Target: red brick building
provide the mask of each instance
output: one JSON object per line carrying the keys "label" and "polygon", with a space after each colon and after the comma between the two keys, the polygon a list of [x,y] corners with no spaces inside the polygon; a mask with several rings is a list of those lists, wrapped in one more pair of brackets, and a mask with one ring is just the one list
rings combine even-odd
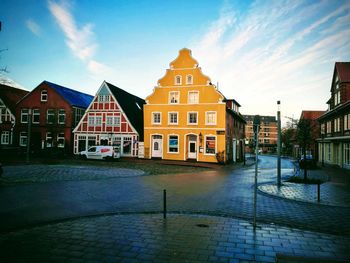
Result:
{"label": "red brick building", "polygon": [[17,102],[21,100],[25,96],[30,92],[25,90],[24,90],[5,85],[0,84],[0,132],[1,136],[0,140],[1,148],[3,148],[7,146],[11,146],[13,143],[13,132],[16,122],[15,109]]}
{"label": "red brick building", "polygon": [[144,100],[125,91],[107,82],[103,82],[86,112],[74,131],[74,154],[78,154],[92,145],[110,145],[119,146],[120,150],[121,156],[133,157],[138,156],[138,149],[139,141],[143,141],[143,110]]}
{"label": "red brick building", "polygon": [[58,150],[67,153],[72,153],[73,143],[72,130],[80,120],[89,104],[92,100],[93,96],[46,81],[45,80],[32,91],[19,101],[16,107],[16,115],[15,138],[17,143],[20,147],[27,148],[28,134],[30,135],[30,146],[31,152],[37,153]]}

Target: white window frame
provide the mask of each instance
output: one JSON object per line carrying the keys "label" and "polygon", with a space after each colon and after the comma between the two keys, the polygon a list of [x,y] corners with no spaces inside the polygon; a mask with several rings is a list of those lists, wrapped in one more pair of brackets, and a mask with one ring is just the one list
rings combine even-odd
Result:
{"label": "white window frame", "polygon": [[110,102],[110,95],[98,95],[98,102],[107,103],[105,102]]}
{"label": "white window frame", "polygon": [[[217,112],[215,111],[206,111],[205,114],[205,124],[208,125],[216,125],[217,123]],[[210,114],[213,113],[215,114],[215,118],[214,122],[210,123],[208,118],[209,114]]]}
{"label": "white window frame", "polygon": [[340,118],[335,118],[334,121],[334,132],[340,132]]}
{"label": "white window frame", "polygon": [[[52,148],[53,146],[53,137],[51,132],[47,132],[46,134],[45,145],[46,143],[46,148]],[[51,139],[51,144],[49,144],[49,139]]]}
{"label": "white window frame", "polygon": [[[199,91],[189,91],[188,94],[188,104],[198,104],[199,102]],[[189,94],[195,94],[197,95],[195,100],[192,101],[191,99],[191,95]]]}
{"label": "white window frame", "polygon": [[[178,123],[179,119],[178,112],[168,112],[168,125],[178,125]],[[176,121],[178,122],[174,123],[176,122],[171,122],[171,114],[176,114]]]}
{"label": "white window frame", "polygon": [[106,126],[110,127],[113,126],[114,116],[106,116]]}
{"label": "white window frame", "polygon": [[[198,125],[198,112],[191,111],[187,113],[187,125]],[[190,116],[191,114],[195,114],[196,116],[196,121],[195,123],[191,123],[190,120]]]}
{"label": "white window frame", "polygon": [[1,136],[1,144],[4,145],[8,145],[10,142],[10,132],[8,131],[2,131]]}
{"label": "white window frame", "polygon": [[341,95],[340,90],[336,90],[335,93],[334,100],[334,104],[335,106],[339,104],[340,104],[340,97]]}
{"label": "white window frame", "polygon": [[[188,85],[192,85],[193,83],[193,75],[189,74],[187,75],[186,76],[186,84]],[[190,77],[190,81],[189,79]]]}
{"label": "white window frame", "polygon": [[322,135],[325,134],[325,130],[326,126],[325,123],[322,123],[321,126],[321,133]]}
{"label": "white window frame", "polygon": [[48,91],[46,90],[42,90],[41,93],[41,102],[47,102],[48,98]]}
{"label": "white window frame", "polygon": [[343,119],[344,125],[344,131],[349,130],[350,130],[350,114],[346,114],[345,116],[344,114],[344,121]]}
{"label": "white window frame", "polygon": [[[170,154],[178,154],[179,152],[179,144],[180,146],[179,139],[179,135],[175,134],[169,134],[168,137],[168,142],[167,153]],[[170,137],[177,137],[177,150],[176,152],[172,151],[170,151]]]}
{"label": "white window frame", "polygon": [[27,146],[27,141],[28,143],[27,138],[27,132],[20,132],[19,139],[19,145],[22,146]]}
{"label": "white window frame", "polygon": [[182,76],[180,75],[176,75],[174,81],[175,85],[182,85]]}
{"label": "white window frame", "polygon": [[93,127],[91,126],[95,126],[95,117],[93,116],[88,116],[88,126]]}
{"label": "white window frame", "polygon": [[[66,113],[65,109],[59,109],[58,112],[58,124],[65,124],[66,120]],[[60,117],[63,116],[63,122],[60,121]]]}
{"label": "white window frame", "polygon": [[[29,109],[27,108],[22,108],[21,111],[21,123],[28,123],[29,117]],[[23,119],[26,115],[26,121],[23,120]]]}
{"label": "white window frame", "polygon": [[[180,92],[178,91],[170,91],[169,94],[169,104],[179,104],[180,100]],[[172,99],[174,96],[175,101],[174,99],[174,103]]]}
{"label": "white window frame", "polygon": [[95,116],[95,123],[94,121],[95,125],[96,126],[101,126],[102,124],[102,116]]}
{"label": "white window frame", "polygon": [[[204,142],[204,147],[205,145],[204,151],[204,155],[206,155],[215,156],[217,152],[217,137],[216,135],[208,134],[210,135],[205,135]],[[207,153],[207,138],[209,137],[214,137],[215,139],[215,153]]]}
{"label": "white window frame", "polygon": [[331,134],[332,132],[331,125],[331,121],[327,121],[326,126],[326,134]]}
{"label": "white window frame", "polygon": [[[64,148],[65,146],[65,136],[64,132],[60,132],[62,133],[58,133],[57,136],[57,147],[60,148]],[[61,138],[62,141],[63,139],[63,144],[61,144],[59,143]]]}
{"label": "white window frame", "polygon": [[[40,109],[33,109],[32,112],[32,123],[35,124],[39,124],[40,122]],[[35,120],[35,116],[38,116],[38,121],[33,121]]]}
{"label": "white window frame", "polygon": [[[53,124],[54,123],[55,113],[54,109],[47,109],[47,114],[46,123],[49,124]],[[54,112],[53,113],[53,114],[50,114],[50,117],[52,115],[53,117],[53,121],[51,122],[49,122],[49,110],[50,111]]]}
{"label": "white window frame", "polygon": [[[151,123],[155,125],[160,125],[162,121],[162,116],[161,112],[152,112],[152,118]],[[155,115],[158,114],[159,116],[159,122],[155,122]]]}

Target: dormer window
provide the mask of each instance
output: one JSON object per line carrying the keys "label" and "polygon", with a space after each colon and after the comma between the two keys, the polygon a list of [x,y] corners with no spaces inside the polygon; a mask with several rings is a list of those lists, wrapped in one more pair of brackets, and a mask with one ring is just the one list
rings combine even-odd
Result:
{"label": "dormer window", "polygon": [[193,84],[193,76],[191,75],[187,75],[186,78],[186,84],[191,84],[189,85]]}
{"label": "dormer window", "polygon": [[46,102],[47,101],[48,95],[47,90],[42,90],[41,93],[41,102]]}
{"label": "dormer window", "polygon": [[182,77],[180,75],[176,75],[178,76],[175,76],[175,85],[181,85],[182,83]]}

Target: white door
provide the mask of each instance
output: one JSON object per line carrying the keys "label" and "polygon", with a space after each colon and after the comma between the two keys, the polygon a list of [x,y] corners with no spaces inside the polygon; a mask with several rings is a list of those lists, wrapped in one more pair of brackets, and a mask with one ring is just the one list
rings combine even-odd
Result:
{"label": "white door", "polygon": [[152,141],[152,157],[162,157],[162,139],[155,139],[155,137]]}
{"label": "white door", "polygon": [[196,142],[194,141],[189,141],[188,150],[188,158],[191,159],[196,159],[197,157],[196,146]]}
{"label": "white door", "polygon": [[236,162],[236,154],[237,148],[236,150],[237,143],[236,145],[236,141],[234,138],[233,143],[233,162]]}

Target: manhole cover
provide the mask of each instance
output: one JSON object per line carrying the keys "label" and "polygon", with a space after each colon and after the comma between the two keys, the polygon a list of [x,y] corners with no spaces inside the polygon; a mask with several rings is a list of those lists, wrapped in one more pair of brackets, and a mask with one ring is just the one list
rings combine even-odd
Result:
{"label": "manhole cover", "polygon": [[208,228],[210,226],[206,224],[196,224],[197,227],[206,228]]}

